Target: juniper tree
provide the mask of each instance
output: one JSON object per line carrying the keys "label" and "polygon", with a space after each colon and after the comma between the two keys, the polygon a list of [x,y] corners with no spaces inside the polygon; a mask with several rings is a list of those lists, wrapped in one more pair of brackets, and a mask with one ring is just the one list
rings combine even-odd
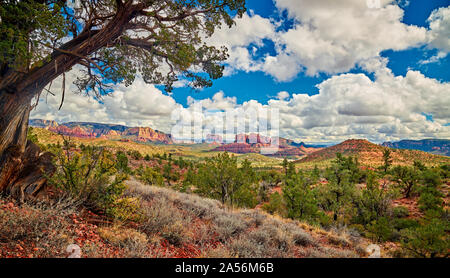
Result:
{"label": "juniper tree", "polygon": [[392,164],[391,152],[389,148],[385,148],[387,149],[383,150],[383,165],[382,167],[384,171],[384,173],[388,173],[387,172],[389,168]]}
{"label": "juniper tree", "polygon": [[221,77],[224,69],[222,63],[227,57],[226,47],[218,48],[207,45],[205,39],[213,34],[218,25],[233,26],[233,15],[242,16],[245,11],[245,0],[76,0],[0,0],[0,191],[21,187],[18,192],[32,193],[37,191],[36,184],[43,184],[41,169],[50,170],[48,156],[41,157],[33,144],[27,144],[26,137],[30,109],[37,104],[42,92],[48,92],[53,80],[62,75],[61,104],[64,98],[65,73],[76,67],[78,74],[75,84],[80,92],[92,94],[99,98],[111,91],[113,85],[119,83],[130,85],[138,73],[146,83],[164,84],[169,92],[180,77],[187,79],[194,88],[210,86],[213,80]]}

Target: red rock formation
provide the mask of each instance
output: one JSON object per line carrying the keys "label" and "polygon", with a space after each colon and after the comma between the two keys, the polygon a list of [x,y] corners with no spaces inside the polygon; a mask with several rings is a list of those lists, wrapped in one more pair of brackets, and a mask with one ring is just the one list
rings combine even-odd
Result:
{"label": "red rock formation", "polygon": [[125,131],[123,135],[128,136],[136,136],[135,140],[141,142],[158,142],[167,144],[171,144],[172,140],[170,136],[166,134],[152,129],[148,127],[138,127],[134,128],[131,128]]}
{"label": "red rock formation", "polygon": [[56,133],[74,137],[83,138],[96,138],[97,134],[93,132],[94,131],[88,129],[84,129],[78,126],[71,128],[68,127],[63,125],[60,125],[56,127],[57,128],[51,127],[47,128],[51,131]]}
{"label": "red rock formation", "polygon": [[168,144],[172,144],[173,142],[171,136],[162,132],[154,130],[148,127],[137,127],[131,128],[124,126],[107,124],[74,122],[58,125],[56,122],[37,119],[38,120],[31,120],[29,125],[33,126],[45,128],[53,132],[69,136],[81,138],[93,138],[116,139],[124,139],[139,142],[152,142]]}

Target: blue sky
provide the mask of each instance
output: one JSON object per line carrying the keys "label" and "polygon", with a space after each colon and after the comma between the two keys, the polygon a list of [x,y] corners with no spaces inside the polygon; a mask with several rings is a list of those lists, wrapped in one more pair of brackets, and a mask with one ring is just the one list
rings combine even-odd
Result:
{"label": "blue sky", "polygon": [[[236,26],[219,29],[205,43],[219,47],[228,47],[230,57],[225,63],[224,77],[214,81],[213,87],[200,90],[189,89],[186,80],[180,80],[170,95],[159,84],[145,84],[139,76],[132,86],[117,85],[110,96],[100,103],[94,99],[74,94],[73,86],[68,88],[64,107],[58,112],[59,96],[43,98],[30,117],[69,121],[91,121],[123,124],[131,126],[148,126],[170,133],[179,118],[186,120],[201,119],[206,132],[217,132],[222,124],[222,111],[240,111],[248,109],[276,109],[279,113],[279,136],[309,143],[335,143],[351,138],[363,138],[376,142],[431,138],[450,138],[450,1],[443,0],[247,0],[247,13],[241,18],[235,18]],[[212,113],[200,115],[195,113],[196,103]],[[78,75],[76,67],[66,78],[70,81]],[[248,127],[265,123],[258,120],[252,122],[246,119]],[[56,80],[53,87],[60,88],[61,80]]]}
{"label": "blue sky", "polygon": [[[231,76],[224,77],[215,81],[213,87],[200,90],[193,90],[189,88],[176,88],[173,92],[172,96],[177,102],[187,106],[187,97],[190,96],[200,99],[211,97],[218,91],[224,91],[227,96],[236,96],[238,103],[254,99],[265,104],[270,99],[275,97],[278,92],[283,91],[287,91],[291,93],[305,93],[310,95],[319,93],[316,85],[332,75],[321,73],[316,76],[307,76],[301,71],[294,80],[286,82],[280,82],[263,72],[251,72],[239,71]],[[399,51],[385,50],[380,55],[389,59],[388,67],[392,70],[395,75],[405,75],[408,69],[419,70],[427,76],[442,81],[450,81],[450,54],[436,63],[424,65],[420,64],[421,61],[437,54],[438,50],[422,47]],[[408,5],[402,5],[405,13],[402,22],[409,25],[428,27],[427,20],[432,11],[440,7],[446,7],[450,4],[448,0],[411,0]],[[287,19],[285,14],[280,14],[272,0],[247,0],[247,9],[265,18],[283,19]],[[261,50],[270,53],[273,51],[273,45],[268,41]],[[365,72],[356,68],[350,71],[354,73],[361,72]]]}

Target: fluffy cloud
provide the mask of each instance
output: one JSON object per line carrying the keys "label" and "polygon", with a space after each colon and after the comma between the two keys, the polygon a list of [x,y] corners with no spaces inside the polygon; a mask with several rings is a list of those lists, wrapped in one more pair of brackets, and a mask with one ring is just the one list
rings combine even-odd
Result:
{"label": "fluffy cloud", "polygon": [[[195,101],[192,99],[191,104],[199,103],[209,110],[222,110],[227,109],[243,111],[274,108],[280,112],[280,135],[297,140],[313,142],[336,142],[351,138],[365,138],[377,142],[389,140],[398,140],[406,138],[418,139],[423,138],[450,138],[450,127],[445,125],[450,122],[450,113],[447,106],[450,101],[450,83],[443,83],[434,79],[428,78],[418,71],[408,71],[406,76],[394,76],[386,66],[386,59],[375,59],[366,61],[363,66],[375,72],[375,81],[364,74],[343,74],[334,76],[318,84],[319,94],[310,96],[306,94],[296,94],[290,95],[286,92],[280,92],[276,98],[269,100],[267,104],[262,104],[252,100],[240,104],[224,96],[223,92],[217,93],[213,98]],[[201,114],[202,121],[210,127],[216,125],[222,125],[223,112]],[[246,120],[247,128],[258,123]],[[429,119],[430,114],[434,120]]]}
{"label": "fluffy cloud", "polygon": [[153,85],[145,84],[139,77],[129,88],[122,85],[117,86],[112,94],[104,97],[101,102],[98,101],[91,96],[87,96],[74,93],[76,89],[72,83],[78,72],[76,69],[66,75],[66,83],[71,84],[67,89],[64,104],[59,112],[61,80],[60,78],[53,82],[52,91],[56,94],[53,96],[44,92],[40,99],[39,105],[31,113],[32,118],[52,119],[59,122],[78,121],[85,121],[106,123],[125,124],[131,126],[148,126],[168,132],[170,131],[171,120],[170,116],[173,110],[182,107],[173,98],[164,94]]}
{"label": "fluffy cloud", "polygon": [[263,40],[272,38],[275,34],[275,25],[268,19],[257,15],[253,15],[244,14],[242,18],[236,19],[236,25],[232,28],[230,28],[223,26],[214,33],[212,37],[207,39],[208,43],[217,47],[226,46],[230,56],[227,62],[229,66],[224,74],[229,75],[235,70],[242,70],[247,72],[260,70],[262,64],[258,61],[254,61],[252,57],[252,52],[247,49],[247,46],[254,45],[253,51],[254,50],[263,45]]}
{"label": "fluffy cloud", "polygon": [[[40,103],[32,113],[33,118],[54,119],[60,121],[92,121],[110,123],[120,123],[132,126],[148,126],[171,133],[176,121],[190,130],[191,123],[197,121],[203,129],[203,137],[215,130],[223,130],[225,111],[232,111],[245,122],[246,132],[255,130],[264,124],[267,118],[255,119],[248,115],[243,116],[243,111],[259,111],[272,108],[278,109],[280,117],[279,129],[282,136],[297,140],[312,142],[336,142],[351,138],[365,138],[377,142],[389,140],[429,138],[450,138],[450,112],[448,108],[450,101],[450,83],[443,83],[427,77],[416,71],[408,71],[405,76],[394,76],[387,67],[385,59],[373,59],[365,62],[364,66],[375,72],[375,81],[364,74],[343,74],[334,76],[318,84],[319,94],[310,96],[305,94],[291,94],[283,91],[265,105],[253,100],[238,104],[235,97],[228,97],[222,92],[216,93],[213,97],[199,100],[188,97],[188,108],[176,103],[174,99],[164,94],[153,86],[146,84],[139,80],[129,87],[119,86],[112,96],[105,97],[102,104],[92,98],[71,93],[66,96],[66,102],[61,110],[57,111],[60,99],[52,96],[42,97]],[[229,134],[228,138],[232,138],[235,130],[222,131]],[[433,121],[426,119],[431,114]],[[173,111],[178,111],[174,119]]]}
{"label": "fluffy cloud", "polygon": [[445,8],[440,8],[432,12],[428,19],[429,27],[430,31],[428,32],[429,48],[434,48],[438,49],[437,54],[427,59],[420,62],[422,64],[426,64],[433,63],[437,62],[446,57],[450,52],[450,7]]}
{"label": "fluffy cloud", "polygon": [[[294,64],[300,64],[305,68],[307,75],[314,75],[320,72],[324,72],[332,74],[346,72],[356,66],[360,61],[379,56],[380,52],[387,49],[402,50],[425,43],[427,38],[426,29],[415,26],[410,26],[402,23],[403,11],[394,1],[380,1],[380,8],[370,8],[365,1],[357,0],[342,1],[326,0],[317,1],[299,0],[276,0],[277,7],[281,10],[287,10],[290,16],[296,20],[295,27],[279,35],[276,42],[279,47],[279,55],[275,58],[281,61],[287,54]],[[269,66],[265,68],[280,81],[286,81],[296,76],[292,71],[287,74],[276,74],[276,67]],[[278,67],[283,63],[275,63],[270,59],[266,59],[266,64],[272,64]]]}
{"label": "fluffy cloud", "polygon": [[[450,128],[446,125],[450,120],[450,114],[448,108],[450,101],[450,84],[431,79],[416,71],[410,71],[404,76],[394,76],[389,69],[380,66],[376,71],[376,78],[374,82],[364,74],[342,74],[331,78],[318,85],[319,94],[311,96],[303,94],[294,94],[290,100],[269,100],[269,106],[279,108],[281,113],[281,131],[290,134],[294,139],[318,141],[339,141],[351,137],[369,138],[374,141],[395,140],[407,138],[423,138],[427,137],[448,138],[450,134]],[[432,115],[433,121],[427,120],[426,115]]]}
{"label": "fluffy cloud", "polygon": [[450,7],[445,8],[440,8],[432,12],[432,13],[428,19],[430,31],[430,46],[437,48],[446,53],[450,53]]}
{"label": "fluffy cloud", "polygon": [[[385,50],[403,50],[428,44],[430,48],[436,48],[440,50],[439,54],[423,63],[435,61],[443,57],[450,51],[450,8],[441,8],[433,12],[428,19],[430,29],[402,23],[404,12],[402,8],[406,2],[395,0],[379,0],[380,6],[369,5],[368,1],[360,0],[337,1],[333,0],[274,0],[279,11],[286,11],[294,23],[290,29],[286,30],[278,28],[284,22],[278,22],[252,14],[245,14],[242,19],[237,19],[236,24],[232,29],[226,28],[219,29],[208,42],[216,46],[225,45],[229,50],[230,56],[225,74],[229,75],[238,70],[247,72],[262,71],[272,76],[278,81],[288,81],[294,78],[302,71],[311,76],[321,73],[336,74],[347,72],[365,60],[380,57],[380,53]],[[264,45],[264,39],[271,40],[275,45],[275,55],[268,54],[255,56],[254,52]]]}

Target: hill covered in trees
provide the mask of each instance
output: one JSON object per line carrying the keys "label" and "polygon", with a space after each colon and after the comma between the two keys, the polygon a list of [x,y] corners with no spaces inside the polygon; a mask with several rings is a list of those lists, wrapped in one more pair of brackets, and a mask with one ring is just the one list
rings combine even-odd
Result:
{"label": "hill covered in trees", "polygon": [[[367,140],[357,139],[350,139],[336,145],[322,149],[316,152],[314,152],[303,158],[297,161],[300,164],[311,164],[309,165],[328,163],[339,153],[346,156],[355,156],[361,164],[367,166],[372,166],[376,167],[381,165],[383,161],[383,151],[387,148],[382,146],[372,143]],[[392,158],[393,164],[404,165],[412,165],[414,161],[419,160],[428,165],[436,165],[442,163],[449,163],[450,159],[447,157],[436,155],[421,151],[416,150],[396,149],[391,149],[392,153]]]}

